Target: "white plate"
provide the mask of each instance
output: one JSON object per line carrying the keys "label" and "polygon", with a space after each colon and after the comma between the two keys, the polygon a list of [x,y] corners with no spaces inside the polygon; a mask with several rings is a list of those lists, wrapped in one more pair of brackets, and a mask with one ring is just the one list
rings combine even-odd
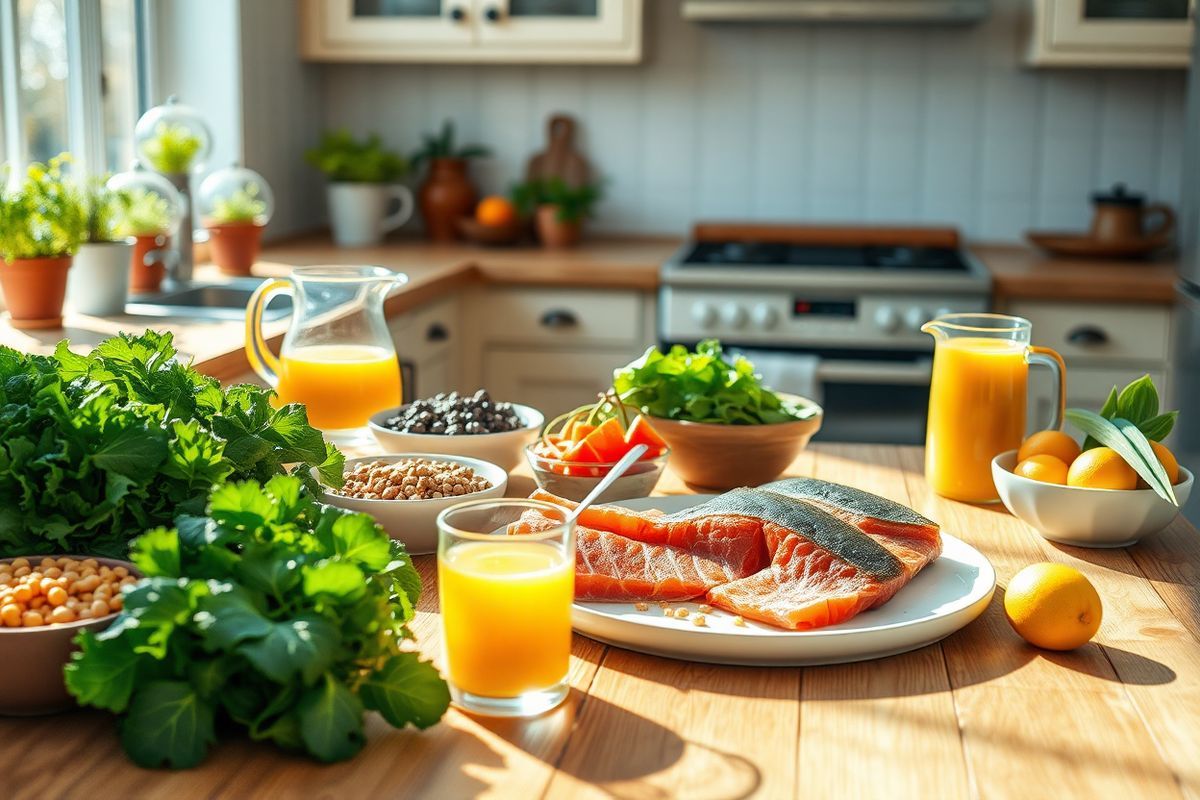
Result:
{"label": "white plate", "polygon": [[[574,626],[582,634],[607,643],[648,654],[717,664],[795,666],[842,663],[879,658],[920,648],[944,638],[977,618],[988,606],[995,588],[995,570],[981,553],[958,538],[942,533],[943,554],[920,572],[887,603],[837,625],[806,632],[787,631],[747,620],[745,627],[734,626],[732,615],[720,610],[707,614],[707,628],[694,627],[689,618],[681,620],[666,617],[657,603],[650,603],[649,611],[638,611],[632,603],[576,602],[571,613]],[[671,514],[707,501],[712,495],[643,498],[614,504],[636,510],[656,508]],[[698,603],[672,603],[697,614]]]}

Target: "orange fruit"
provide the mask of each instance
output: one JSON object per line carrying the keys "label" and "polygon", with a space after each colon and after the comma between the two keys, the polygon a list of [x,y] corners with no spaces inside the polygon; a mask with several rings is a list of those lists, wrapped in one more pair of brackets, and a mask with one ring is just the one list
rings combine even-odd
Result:
{"label": "orange fruit", "polygon": [[1083,453],[1070,465],[1066,483],[1071,486],[1087,488],[1118,489],[1134,489],[1137,484],[1138,475],[1117,452],[1107,447],[1096,447]]}
{"label": "orange fruit", "polygon": [[1176,484],[1179,479],[1179,466],[1177,460],[1174,455],[1167,447],[1156,441],[1151,441],[1150,445],[1164,468],[1171,484]]}
{"label": "orange fruit", "polygon": [[1081,450],[1080,446],[1074,439],[1064,432],[1056,430],[1044,430],[1033,434],[1023,442],[1018,452],[1018,462],[1022,462],[1036,455],[1051,455],[1065,464],[1070,465],[1080,454]]}
{"label": "orange fruit", "polygon": [[516,209],[512,202],[502,196],[488,196],[479,202],[476,208],[475,215],[476,221],[483,225],[490,227],[501,227],[513,224],[517,219]]}
{"label": "orange fruit", "polygon": [[1044,454],[1038,454],[1019,462],[1014,470],[1015,474],[1037,481],[1062,485],[1067,484],[1068,470],[1068,465],[1055,456]]}
{"label": "orange fruit", "polygon": [[1015,575],[1005,590],[1004,607],[1007,619],[1018,635],[1037,647],[1054,650],[1070,650],[1086,644],[1099,629],[1103,614],[1101,599],[1090,581],[1076,569],[1063,564],[1039,563],[1024,568]]}

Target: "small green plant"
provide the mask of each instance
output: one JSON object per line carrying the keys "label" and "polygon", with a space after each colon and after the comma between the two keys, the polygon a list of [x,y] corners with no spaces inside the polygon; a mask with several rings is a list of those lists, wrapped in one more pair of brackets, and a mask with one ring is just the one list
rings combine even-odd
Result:
{"label": "small green plant", "polygon": [[88,234],[88,217],[83,195],[76,183],[65,179],[62,166],[70,161],[69,154],[62,154],[50,160],[48,164],[36,163],[29,166],[24,179],[8,190],[0,191],[0,258],[6,261],[73,255]]}
{"label": "small green plant", "polygon": [[211,224],[225,224],[256,223],[266,212],[266,202],[259,198],[260,190],[258,184],[248,183],[225,198],[214,200],[213,209],[210,219]]}
{"label": "small green plant", "polygon": [[371,134],[359,142],[349,131],[344,129],[326,132],[317,147],[307,151],[305,155],[306,162],[324,173],[331,182],[382,183],[393,183],[406,174],[408,165],[404,158],[396,153],[384,148],[381,138],[376,134]]}
{"label": "small green plant", "polygon": [[117,226],[117,231],[120,236],[155,236],[169,234],[172,226],[170,206],[167,199],[156,193],[142,188],[128,189],[126,204],[122,218]]}
{"label": "small green plant", "polygon": [[540,206],[553,206],[557,209],[556,218],[562,222],[577,222],[592,216],[595,204],[601,199],[602,193],[600,184],[591,182],[574,188],[558,178],[548,180],[527,182],[515,185],[509,192],[521,216],[529,217]]}
{"label": "small green plant", "polygon": [[159,123],[154,130],[154,135],[143,144],[142,151],[150,167],[159,173],[174,174],[186,173],[192,165],[193,160],[203,145],[200,138],[195,135],[184,124],[164,122]]}
{"label": "small green plant", "polygon": [[411,161],[414,168],[425,162],[441,158],[466,159],[489,156],[491,151],[486,147],[476,144],[466,145],[456,148],[455,137],[455,127],[452,120],[446,119],[439,133],[433,134],[423,134],[423,146],[412,155]]}
{"label": "small green plant", "polygon": [[128,190],[114,190],[107,186],[108,176],[98,176],[88,179],[83,186],[83,198],[85,203],[87,218],[87,228],[85,241],[89,243],[98,243],[118,241],[126,237],[121,231],[122,226],[132,199]]}

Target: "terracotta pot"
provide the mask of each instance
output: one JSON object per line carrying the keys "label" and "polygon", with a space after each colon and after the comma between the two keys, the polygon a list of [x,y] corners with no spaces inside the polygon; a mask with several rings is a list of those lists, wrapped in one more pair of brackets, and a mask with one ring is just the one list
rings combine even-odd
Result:
{"label": "terracotta pot", "polygon": [[249,276],[259,254],[262,231],[264,226],[248,222],[208,226],[211,258],[223,274],[242,276]]}
{"label": "terracotta pot", "polygon": [[581,236],[582,223],[580,220],[564,221],[558,219],[558,206],[552,205],[543,205],[538,207],[535,213],[535,223],[538,237],[544,247],[557,249],[574,247],[578,244]]}
{"label": "terracotta pot", "polygon": [[[130,291],[135,294],[139,294],[158,291],[166,275],[167,237],[160,234],[136,236],[132,255],[130,277]],[[147,264],[147,256],[151,257]]]}
{"label": "terracotta pot", "polygon": [[68,272],[72,262],[72,256],[53,257],[0,261],[0,283],[9,312],[12,326],[18,329],[53,329],[62,327]]}
{"label": "terracotta pot", "polygon": [[[782,474],[821,426],[823,414],[818,406],[817,413],[811,419],[762,425],[741,425],[691,422],[656,418],[651,419],[654,428],[667,443],[671,451],[670,463],[673,470],[690,486],[723,490],[766,483]],[[810,401],[793,395],[779,394],[784,398],[801,405],[816,406]]]}
{"label": "terracotta pot", "polygon": [[434,241],[449,242],[458,238],[457,220],[472,213],[478,200],[478,195],[467,174],[467,163],[465,159],[441,158],[432,160],[428,173],[418,192],[418,202],[424,221],[427,238]]}

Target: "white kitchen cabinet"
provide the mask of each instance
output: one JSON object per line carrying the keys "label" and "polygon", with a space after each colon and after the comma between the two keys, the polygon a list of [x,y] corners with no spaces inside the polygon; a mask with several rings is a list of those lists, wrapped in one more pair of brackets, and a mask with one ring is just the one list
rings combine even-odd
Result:
{"label": "white kitchen cabinet", "polygon": [[628,362],[631,357],[628,350],[566,351],[559,352],[522,349],[489,348],[484,369],[484,383],[493,397],[532,406],[540,410],[548,421],[563,413],[596,400],[598,394],[610,388],[614,369]]}
{"label": "white kitchen cabinet", "polygon": [[330,61],[478,63],[635,63],[640,61],[642,46],[642,0],[304,0],[301,33],[301,53],[307,60]]}
{"label": "white kitchen cabinet", "polygon": [[459,372],[463,339],[460,321],[460,309],[458,297],[451,297],[426,307],[395,316],[389,320],[389,327],[405,378],[404,395],[405,399],[416,399],[459,388]]}
{"label": "white kitchen cabinet", "polygon": [[1190,62],[1194,0],[1030,0],[1027,30],[1026,64],[1042,67],[1097,67],[1186,68]]}

